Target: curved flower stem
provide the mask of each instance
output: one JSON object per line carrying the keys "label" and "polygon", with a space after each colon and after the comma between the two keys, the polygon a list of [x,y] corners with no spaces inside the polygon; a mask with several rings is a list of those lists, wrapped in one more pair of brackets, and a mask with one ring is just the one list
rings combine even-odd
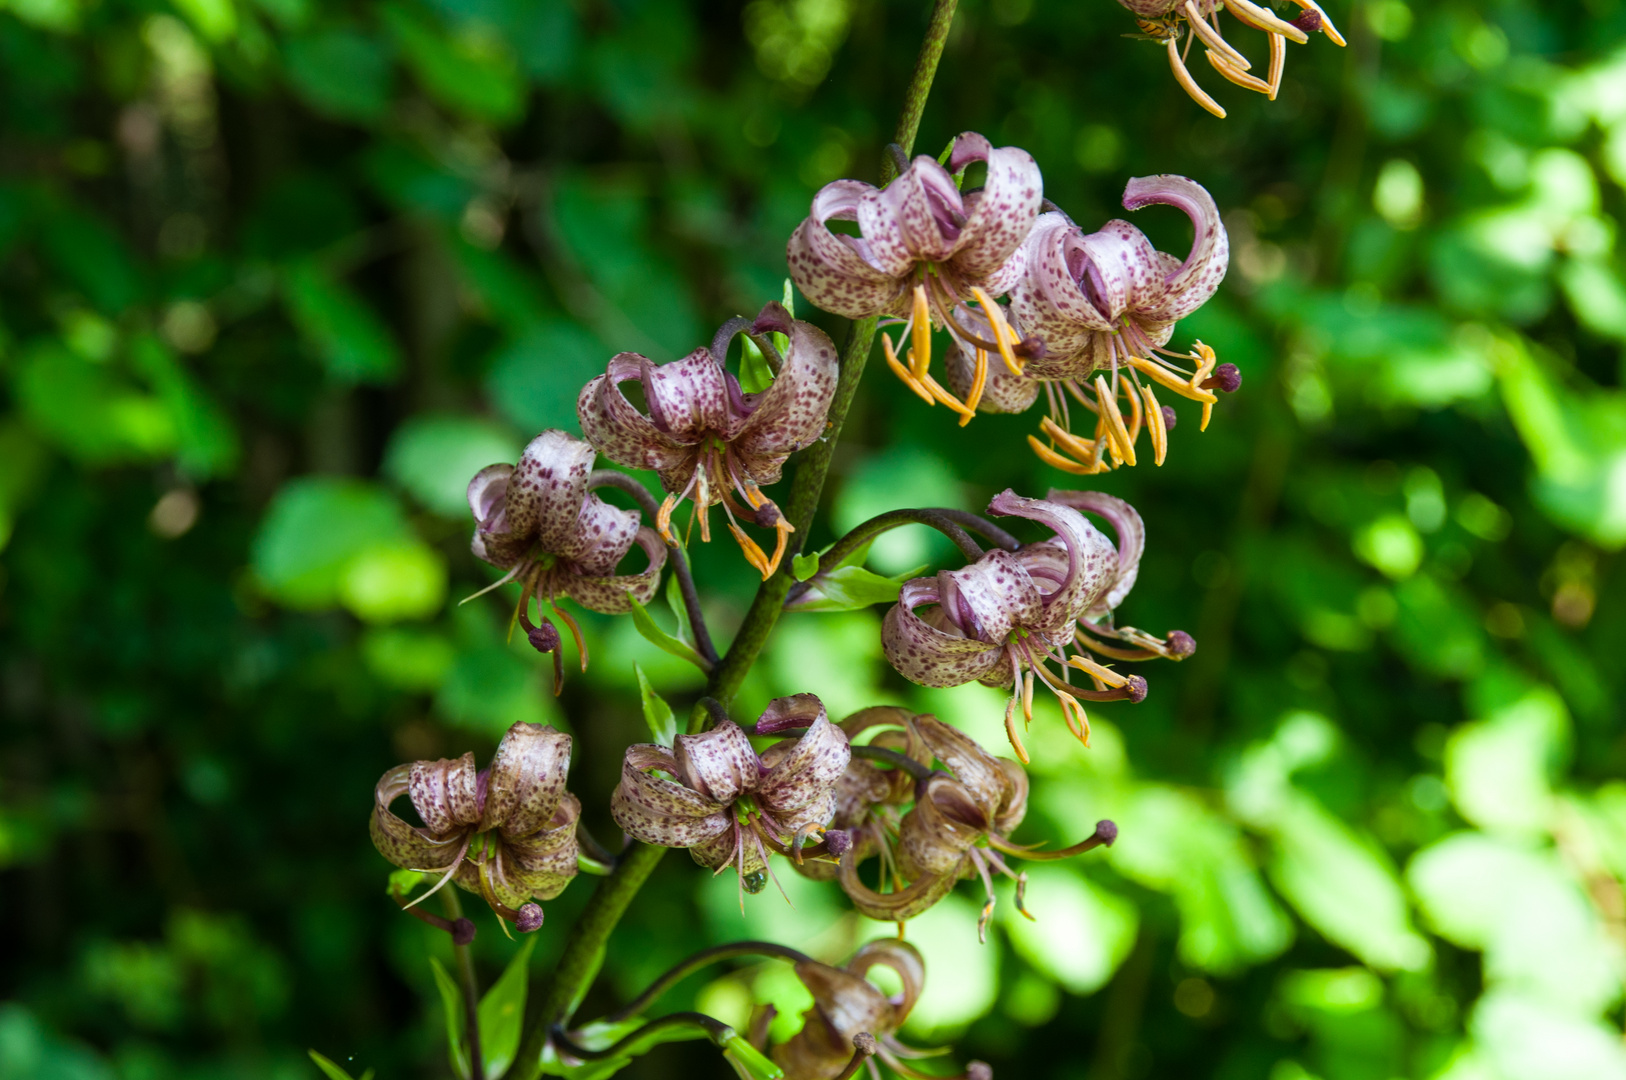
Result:
{"label": "curved flower stem", "polygon": [[555,1025],[549,1034],[555,1046],[570,1056],[584,1061],[601,1060],[616,1057],[632,1045],[663,1028],[682,1025],[701,1028],[714,1043],[721,1046],[734,1034],[733,1029],[715,1018],[696,1012],[680,1012],[667,1015],[648,1022],[603,1050],[590,1050],[574,1043],[561,1026]]}
{"label": "curved flower stem", "polygon": [[967,530],[982,536],[998,547],[1008,551],[1016,551],[1021,545],[1017,538],[980,515],[967,511],[944,507],[934,507],[929,509],[958,524]]}
{"label": "curved flower stem", "polygon": [[[962,526],[939,509],[905,508],[881,514],[857,526],[835,542],[821,557],[821,568],[833,569],[864,544],[886,531],[908,524],[923,524],[936,529],[952,540],[968,561],[975,561],[984,555],[983,550]],[[786,603],[793,602],[815,586],[819,575],[808,580],[794,584],[786,595]]]}
{"label": "curved flower stem", "polygon": [[[542,1050],[554,1026],[568,1019],[600,969],[606,942],[628,906],[668,849],[634,842],[620,857],[614,873],[603,879],[565,942],[563,953],[543,992],[529,996],[520,1047],[503,1080],[532,1080],[540,1074]],[[877,318],[871,317],[852,324],[827,418],[830,426],[827,435],[802,452],[785,510],[798,538],[806,537],[821,495],[834,451],[876,336]],[[793,583],[788,558],[779,571],[761,585],[733,643],[709,675],[705,693],[728,706],[764,646]],[[913,144],[957,5],[957,0],[937,0],[906,96],[895,140],[908,154]],[[699,603],[684,595],[698,639],[704,625],[696,618]],[[897,175],[891,161],[882,164],[883,183]],[[706,712],[703,708],[691,714],[691,728],[704,723]]]}
{"label": "curved flower stem", "polygon": [[701,950],[681,961],[656,979],[636,998],[620,1009],[603,1017],[601,1022],[616,1023],[637,1015],[684,978],[705,967],[723,960],[744,956],[770,956],[796,963],[811,960],[805,954],[786,946],[764,941],[743,941]]}
{"label": "curved flower stem", "polygon": [[[469,945],[457,943],[454,937],[454,955],[464,1003],[465,1023],[465,1043],[468,1049],[472,1077],[476,1080],[483,1080],[484,1074],[478,1022],[479,988]],[[455,923],[463,918],[460,901],[454,888],[442,891],[442,905],[447,918]]]}
{"label": "curved flower stem", "polygon": [[[689,564],[683,549],[675,544],[668,544],[669,557],[673,565],[695,640],[697,651],[708,661],[715,665],[719,658],[707,626]],[[637,502],[650,522],[658,516],[659,507],[651,493],[636,479],[614,470],[596,470],[588,477],[587,488],[613,487],[628,494]]]}
{"label": "curved flower stem", "polygon": [[928,780],[933,774],[934,770],[928,765],[923,764],[899,752],[871,745],[855,745],[850,748],[853,757],[863,758],[890,765],[907,773],[918,782]]}

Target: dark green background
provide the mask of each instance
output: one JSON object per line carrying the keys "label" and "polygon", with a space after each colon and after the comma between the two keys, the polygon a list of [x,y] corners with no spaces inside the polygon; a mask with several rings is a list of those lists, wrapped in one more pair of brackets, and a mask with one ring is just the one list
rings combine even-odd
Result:
{"label": "dark green background", "polygon": [[[642,737],[633,661],[681,709],[700,680],[617,620],[584,618],[594,660],[553,703],[540,657],[502,642],[510,595],[454,605],[491,578],[467,553],[466,477],[550,424],[573,427],[575,389],[624,348],[670,360],[781,292],[784,242],[823,182],[876,174],[927,15],[925,0],[315,2],[311,0],[12,0],[0,14],[0,663],[0,1075],[38,1078],[313,1077],[307,1047],[386,1080],[449,1073],[428,954],[446,955],[445,938],[394,911],[364,826],[373,782],[398,761],[489,749],[513,720],[550,720],[577,735],[572,787],[601,837],[622,746]],[[1599,1080],[1626,1075],[1622,1042],[1626,600],[1616,552],[1626,541],[1626,284],[1615,242],[1626,174],[1626,13],[1618,3],[1334,1],[1347,50],[1318,37],[1291,52],[1274,104],[1193,68],[1232,114],[1223,123],[1198,110],[1111,0],[964,0],[921,131],[924,153],[970,128],[1036,155],[1050,196],[1088,228],[1107,220],[1128,176],[1183,172],[1211,189],[1232,231],[1231,275],[1175,342],[1201,336],[1246,376],[1204,435],[1184,405],[1168,461],[1100,479],[1146,515],[1150,547],[1121,621],[1197,636],[1192,661],[1147,666],[1148,701],[1095,707],[1094,750],[1069,742],[1052,707],[1035,721],[1034,805],[1018,840],[1076,840],[1107,815],[1123,827],[1117,849],[1034,875],[1035,929],[1018,927],[1006,888],[991,943],[977,947],[971,887],[916,924],[933,988],[909,1039],[950,1042],[1009,1078]],[[1022,441],[1038,416],[981,418],[961,430],[874,364],[860,392],[813,541],[904,502],[980,506],[1007,484],[1034,495],[1064,478],[1038,466]],[[762,934],[838,959],[867,936],[829,886],[736,899],[680,855],[667,858],[618,933],[586,1016],[695,947]],[[882,668],[877,612],[787,617],[740,705],[813,690],[838,714],[883,699],[929,708],[999,742],[1000,695],[974,688],[925,695]],[[714,627],[727,636],[748,602],[753,577],[727,539],[694,553]],[[673,994],[737,1019],[752,997],[799,1009],[786,969],[770,966]],[[661,1046],[627,1075],[723,1075],[714,1050]],[[591,883],[548,904],[532,969],[553,955]],[[953,556],[906,532],[871,563],[888,574]],[[1135,216],[1160,247],[1183,254],[1190,230],[1172,209]],[[482,914],[476,955],[489,980],[516,950]],[[1238,29],[1233,40],[1262,64],[1263,36]]]}

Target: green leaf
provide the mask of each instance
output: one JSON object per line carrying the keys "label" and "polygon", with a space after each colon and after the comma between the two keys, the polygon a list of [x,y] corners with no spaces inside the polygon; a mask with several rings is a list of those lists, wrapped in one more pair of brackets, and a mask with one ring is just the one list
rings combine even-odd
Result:
{"label": "green leaf", "polygon": [[19,360],[14,385],[22,413],[33,429],[79,461],[92,466],[162,458],[174,449],[178,438],[172,415],[158,397],[140,391],[119,376],[109,364],[92,362],[68,350],[55,341],[42,341],[30,347]]}
{"label": "green leaf", "polygon": [[512,51],[494,28],[470,22],[456,29],[434,24],[403,4],[380,5],[379,14],[423,88],[440,103],[474,120],[504,125],[518,119],[525,105],[525,84]]}
{"label": "green leaf", "polygon": [[130,363],[156,392],[169,413],[176,437],[177,463],[184,472],[201,479],[228,473],[235,467],[239,454],[237,438],[229,416],[205,393],[169,348],[151,334],[142,333],[130,343]]}
{"label": "green leaf", "polygon": [[283,279],[283,294],[293,323],[332,377],[343,383],[382,383],[394,380],[402,364],[399,348],[382,320],[353,291],[316,263],[301,263],[288,268]]}
{"label": "green leaf", "polygon": [[668,747],[672,746],[677,732],[677,725],[673,711],[660,695],[656,693],[641,667],[635,663],[634,668],[639,683],[643,714],[655,743]]}
{"label": "green leaf", "polygon": [[576,427],[576,396],[585,382],[603,371],[606,351],[597,338],[577,324],[554,319],[542,320],[501,346],[490,360],[483,386],[487,397],[503,417],[522,430],[539,431],[551,427]]}
{"label": "green leaf", "polygon": [[678,638],[687,643],[693,644],[696,640],[687,606],[684,602],[681,584],[675,572],[668,575],[664,593],[666,601],[676,620]]}
{"label": "green leaf", "polygon": [[1077,995],[1089,995],[1104,985],[1127,957],[1135,941],[1138,924],[1138,911],[1131,901],[1096,885],[1092,880],[1069,868],[1042,864],[1028,870],[1027,906],[1037,922],[1022,917],[1012,905],[1000,905],[1000,919],[1016,950],[1034,968]]}
{"label": "green leaf", "polygon": [[1554,807],[1551,778],[1566,757],[1570,738],[1570,720],[1562,699],[1548,687],[1540,687],[1482,721],[1462,725],[1453,732],[1446,745],[1445,778],[1452,800],[1465,819],[1489,831],[1536,838],[1547,834]]}
{"label": "green leaf", "polygon": [[517,441],[502,426],[471,416],[419,416],[408,420],[397,429],[386,449],[383,472],[421,503],[437,513],[462,522],[470,517],[466,491],[470,480],[480,469],[495,463],[512,463],[518,459],[520,449]]}
{"label": "green leaf", "polygon": [[[286,483],[274,498],[251,548],[251,563],[261,587],[275,600],[292,607],[313,610],[337,605],[352,562],[368,552],[404,543],[417,543],[394,498],[376,486],[360,480],[328,477],[306,477]],[[366,591],[364,583],[351,584],[350,589]]]}
{"label": "green leaf", "polygon": [[430,964],[445,1013],[450,1062],[456,1075],[463,1080],[471,1080],[471,1067],[465,1042],[466,1019],[463,995],[459,987],[437,958],[430,957]]}
{"label": "green leaf", "polygon": [[710,672],[711,666],[692,646],[666,632],[658,626],[645,607],[634,598],[628,596],[631,603],[634,624],[640,635],[662,650],[689,661],[704,671]]}
{"label": "green leaf", "polygon": [[520,949],[482,999],[477,1010],[483,1066],[487,1080],[494,1080],[502,1075],[513,1061],[518,1049],[528,985],[527,972],[529,959],[536,940],[535,935],[527,935]]}
{"label": "green leaf", "polygon": [[[329,1080],[353,1080],[348,1072],[331,1060],[313,1049],[309,1049],[307,1053],[316,1065]],[[372,1080],[375,1071],[370,1067],[362,1075],[360,1080]]]}
{"label": "green leaf", "polygon": [[794,556],[792,562],[792,573],[796,581],[804,582],[810,579],[818,572],[820,560],[820,553],[816,552]]}
{"label": "green leaf", "polygon": [[386,893],[393,897],[405,897],[420,883],[425,880],[427,876],[424,872],[408,869],[398,869],[391,872],[388,877]]}
{"label": "green leaf", "polygon": [[757,1050],[740,1035],[736,1034],[726,1040],[724,1054],[740,1076],[746,1080],[781,1080],[785,1075],[783,1069]]}
{"label": "green leaf", "polygon": [[[749,337],[741,337],[742,349],[739,382],[742,390],[747,393],[758,393],[770,387],[774,379],[774,374],[763,352]],[[778,346],[783,356],[784,346]],[[783,335],[774,334],[770,337],[782,337]]]}
{"label": "green leaf", "polygon": [[893,577],[883,577],[862,567],[846,565],[815,578],[810,590],[790,606],[792,610],[829,612],[854,610],[896,601],[903,583],[920,573],[925,567],[918,567]]}
{"label": "green leaf", "polygon": [[[636,1057],[665,1042],[690,1041],[703,1037],[703,1033],[694,1027],[676,1026],[660,1029],[628,1047],[624,1053],[611,1058],[568,1065],[559,1061],[557,1052],[551,1045],[543,1049],[541,1072],[545,1075],[566,1077],[572,1080],[603,1080],[624,1068]],[[642,1016],[610,1024],[600,1021],[587,1024],[575,1033],[575,1041],[584,1048],[602,1050],[634,1032],[647,1021]]]}
{"label": "green leaf", "polygon": [[284,46],[285,70],[293,90],[316,111],[337,120],[371,123],[382,119],[388,111],[390,102],[392,67],[388,51],[368,36],[348,30],[330,29],[307,36],[291,38]]}

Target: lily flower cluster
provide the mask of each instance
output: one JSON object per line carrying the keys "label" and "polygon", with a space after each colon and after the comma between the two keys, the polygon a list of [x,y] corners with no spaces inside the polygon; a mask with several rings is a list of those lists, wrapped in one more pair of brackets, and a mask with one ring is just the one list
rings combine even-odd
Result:
{"label": "lily flower cluster", "polygon": [[[1120,4],[1134,14],[1142,35],[1165,46],[1171,70],[1182,89],[1196,102],[1218,118],[1225,118],[1227,112],[1195,82],[1186,64],[1193,41],[1202,40],[1207,61],[1226,80],[1275,100],[1280,87],[1285,63],[1285,41],[1307,44],[1309,33],[1320,31],[1340,47],[1346,42],[1316,0],[1293,0],[1303,12],[1293,20],[1283,20],[1264,6],[1245,0],[1119,0]],[[1266,32],[1270,48],[1267,80],[1251,74],[1252,63],[1223,37],[1218,16],[1222,6],[1245,26]],[[1178,46],[1183,32],[1187,35],[1184,50]]]}
{"label": "lily flower cluster", "polygon": [[[1122,674],[1087,655],[1093,652],[1118,660],[1182,659],[1195,649],[1190,636],[1177,631],[1166,640],[1113,623],[1113,610],[1125,599],[1136,578],[1145,532],[1138,513],[1124,501],[1097,493],[1053,491],[1043,500],[1020,497],[1008,490],[990,500],[989,513],[1035,520],[1051,530],[1051,538],[1009,551],[996,548],[964,568],[906,581],[883,623],[883,649],[891,665],[912,682],[931,687],[953,687],[974,681],[1013,690],[1006,712],[1006,732],[1023,762],[1029,759],[1015,721],[1018,706],[1029,724],[1036,680],[1055,694],[1071,731],[1087,745],[1089,725],[1082,701],[1143,700],[1148,686],[1142,676]],[[1118,536],[1117,548],[1079,512],[1096,512],[1112,524]],[[1089,677],[1093,690],[1072,686],[1073,670]]]}
{"label": "lily flower cluster", "polygon": [[[967,423],[979,412],[1023,412],[1045,391],[1050,414],[1040,427],[1047,440],[1029,439],[1044,461],[1084,475],[1138,462],[1134,446],[1145,429],[1158,465],[1164,460],[1173,413],[1159,404],[1156,387],[1202,403],[1205,429],[1218,391],[1237,390],[1241,375],[1199,341],[1186,354],[1167,350],[1175,324],[1213,296],[1228,267],[1228,238],[1213,199],[1200,185],[1182,176],[1156,176],[1131,179],[1123,201],[1127,210],[1166,204],[1186,212],[1196,230],[1192,248],[1184,258],[1157,251],[1139,229],[1118,219],[1088,234],[1059,209],[1046,212],[1040,169],[1026,150],[994,147],[981,135],[966,132],[953,141],[945,164],[920,155],[884,190],[847,179],[822,188],[786,249],[792,280],[816,305],[850,318],[882,317],[884,327],[900,327],[898,342],[883,329],[882,346],[890,368],[927,404],[945,404]],[[948,332],[947,388],[930,373],[933,329]],[[1095,416],[1091,434],[1074,434],[1069,398]],[[962,191],[965,169],[982,162],[987,176],[980,189]],[[836,233],[831,222],[856,222],[859,236]]]}

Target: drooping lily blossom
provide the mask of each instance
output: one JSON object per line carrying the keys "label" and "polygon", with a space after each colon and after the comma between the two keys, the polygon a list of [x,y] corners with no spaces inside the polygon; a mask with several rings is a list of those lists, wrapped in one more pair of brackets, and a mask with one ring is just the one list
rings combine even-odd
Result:
{"label": "drooping lily blossom", "polygon": [[[654,530],[642,525],[640,512],[613,507],[586,489],[596,452],[591,445],[560,430],[547,430],[535,437],[526,447],[517,466],[498,464],[483,468],[468,485],[468,500],[477,525],[470,548],[475,556],[509,573],[491,587],[518,579],[523,586],[518,616],[538,650],[554,653],[555,693],[563,680],[558,631],[544,615],[539,626],[530,623],[527,607],[534,596],[540,609],[545,600],[564,621],[576,639],[584,671],[589,657],[578,625],[555,601],[565,595],[594,611],[616,615],[632,610],[632,598],[646,605],[656,593],[668,551]],[[635,543],[647,554],[648,566],[636,574],[617,575],[617,567]]]}
{"label": "drooping lily blossom", "polygon": [[[1043,203],[1042,177],[1031,155],[1016,147],[994,148],[982,135],[966,132],[954,140],[946,167],[921,154],[882,190],[855,180],[834,181],[815,195],[810,215],[790,238],[787,251],[790,274],[797,287],[818,307],[854,319],[884,314],[901,320],[901,339],[912,342],[904,363],[898,359],[898,347],[885,332],[881,337],[889,365],[927,404],[941,402],[968,418],[975,412],[929,375],[932,327],[940,327],[983,354],[998,353],[1013,375],[1022,369],[1015,348],[1021,340],[1004,323],[992,298],[1006,293],[1021,270],[1021,247]],[[976,301],[993,323],[991,339],[975,336],[955,319],[954,308]],[[955,176],[975,160],[987,163],[986,183],[978,191],[962,192]],[[838,235],[827,226],[830,221],[857,222],[860,236]]]}
{"label": "drooping lily blossom", "polygon": [[[1011,308],[1022,328],[1043,341],[1043,357],[1029,361],[1024,374],[1045,381],[1051,414],[1041,425],[1050,445],[1030,436],[1030,442],[1042,460],[1075,474],[1097,473],[1121,464],[1136,465],[1135,445],[1142,429],[1148,430],[1157,465],[1167,452],[1167,416],[1155,395],[1154,384],[1203,404],[1202,428],[1206,430],[1217,391],[1234,392],[1242,381],[1234,364],[1218,364],[1213,350],[1197,341],[1191,354],[1166,349],[1176,322],[1197,310],[1214,294],[1228,269],[1229,239],[1212,197],[1198,183],[1181,176],[1163,175],[1131,179],[1122,202],[1129,211],[1160,203],[1185,211],[1195,228],[1192,248],[1184,259],[1156,250],[1138,227],[1118,219],[1088,234],[1058,211],[1041,215],[1024,247],[1024,274],[1011,290]],[[1088,439],[1072,433],[1069,398],[1095,415],[1094,431]]]}
{"label": "drooping lily blossom", "polygon": [[[1304,45],[1309,33],[1321,31],[1340,47],[1346,43],[1316,0],[1293,0],[1303,11],[1294,20],[1282,20],[1265,6],[1246,0],[1119,0],[1121,5],[1133,13],[1143,34],[1166,47],[1170,67],[1178,83],[1195,102],[1217,117],[1224,118],[1227,112],[1197,84],[1185,63],[1194,40],[1202,40],[1208,62],[1226,80],[1275,100],[1281,84],[1288,40]],[[1222,6],[1247,27],[1267,32],[1270,47],[1268,79],[1251,74],[1252,63],[1222,36],[1218,13]],[[1178,46],[1183,30],[1188,36],[1183,50]]]}
{"label": "drooping lily blossom", "polygon": [[[873,1053],[899,1074],[911,1078],[944,1075],[920,1073],[904,1060],[921,1056],[921,1052],[905,1045],[896,1038],[924,988],[925,964],[916,947],[899,939],[880,939],[866,944],[841,968],[806,959],[795,964],[796,975],[812,995],[815,1003],[804,1014],[804,1023],[797,1035],[773,1049],[773,1060],[785,1070],[786,1080],[829,1080],[851,1074],[855,1062]],[[865,977],[875,967],[890,968],[902,986],[898,994],[889,998]],[[992,1075],[986,1065],[973,1061],[964,1076],[985,1078]]]}
{"label": "drooping lily blossom", "polygon": [[[710,349],[698,349],[681,359],[660,366],[635,353],[621,353],[611,360],[605,374],[590,381],[579,395],[578,414],[586,439],[612,460],[627,467],[656,470],[668,494],[657,522],[662,536],[672,541],[671,514],[683,499],[693,497],[703,540],[710,540],[708,512],[712,505],[723,504],[732,534],[765,580],[779,566],[792,526],[759,489],[778,480],[787,457],[822,436],[838,373],[837,352],[827,335],[809,323],[794,320],[781,304],[769,303],[749,327],[754,334],[781,333],[789,339],[789,349],[772,384],[760,393],[744,394],[736,377],[725,369],[723,360],[737,324],[726,325]],[[736,516],[777,531],[775,550],[771,558],[742,530]],[[629,401],[620,387],[631,380],[640,383],[645,406],[642,410]]]}
{"label": "drooping lily blossom", "polygon": [[[965,427],[974,412],[1012,414],[1025,412],[1037,399],[1042,383],[1031,374],[1034,360],[1042,359],[1044,352],[1035,337],[1032,344],[1025,343],[1022,351],[1028,359],[1023,373],[1014,373],[1001,364],[989,365],[986,349],[969,341],[953,340],[947,352],[946,369],[949,389],[963,399],[969,412],[961,415],[960,424]],[[979,340],[995,335],[993,327],[983,315],[965,306],[954,312],[958,324]],[[1000,307],[1004,321],[1014,335],[1020,337],[1022,333],[1019,322],[1003,303]]]}
{"label": "drooping lily blossom", "polygon": [[[555,898],[577,873],[576,825],[580,808],[577,799],[565,789],[573,739],[549,726],[522,722],[513,724],[502,739],[488,770],[476,772],[474,755],[400,765],[385,773],[376,786],[370,833],[376,849],[393,865],[440,876],[437,883],[411,903],[419,903],[450,881],[466,891],[479,894],[498,915],[527,933],[542,925],[542,909],[535,901]],[[415,827],[393,813],[390,806],[404,793],[424,824]]]}
{"label": "drooping lily blossom", "polygon": [[804,735],[776,743],[758,756],[744,730],[729,720],[697,735],[677,735],[674,748],[638,743],[627,748],[621,780],[612,796],[611,815],[626,833],[649,844],[688,849],[694,861],[717,871],[735,867],[745,890],[757,893],[764,886],[768,853],[775,852],[797,859],[827,857],[831,849],[822,836],[836,809],[836,785],[851,758],[847,736],[827,716],[817,696],[805,694],[773,700],[758,722],[763,731],[806,726]]}
{"label": "drooping lily blossom", "polygon": [[[997,516],[1019,516],[1040,522],[1055,532],[1052,539],[1021,546],[1016,552],[993,549],[968,567],[906,582],[883,624],[883,649],[890,663],[906,678],[923,686],[949,687],[977,681],[990,686],[1012,686],[1012,696],[1006,715],[1007,732],[1021,760],[1029,760],[1014,721],[1017,703],[1030,723],[1035,678],[1057,696],[1070,729],[1087,744],[1089,722],[1079,699],[1100,700],[1144,696],[1144,681],[1134,676],[1109,691],[1081,691],[1065,685],[1068,667],[1101,667],[1080,657],[1067,658],[1077,620],[1100,601],[1116,578],[1117,555],[1110,541],[1072,508],[1059,503],[1019,497],[1008,489],[991,500],[988,511]],[[1051,661],[1062,668],[1059,678],[1046,668]]]}
{"label": "drooping lily blossom", "polygon": [[979,876],[986,890],[978,931],[982,940],[995,906],[991,872],[1003,874],[1017,881],[1017,906],[1021,910],[1027,877],[1010,869],[1003,856],[1043,859],[1063,858],[1114,842],[1117,828],[1110,822],[1100,822],[1089,840],[1060,851],[1040,852],[1013,844],[1007,837],[1024,820],[1029,784],[1024,770],[1012,760],[994,757],[967,735],[931,716],[922,714],[909,720],[909,729],[949,772],[935,771],[918,783],[913,807],[903,817],[893,852],[893,865],[882,867],[882,883],[892,888],[883,892],[871,888],[859,876],[860,853],[855,847],[841,858],[839,881],[859,912],[877,920],[905,922],[932,907],[960,880]]}
{"label": "drooping lily blossom", "polygon": [[[1143,519],[1127,501],[1099,492],[1053,489],[1047,495],[1047,500],[1100,516],[1110,523],[1117,540],[1116,570],[1111,584],[1094,605],[1086,609],[1079,621],[1074,643],[1116,660],[1135,661],[1162,658],[1179,661],[1193,654],[1196,647],[1191,635],[1176,629],[1162,639],[1132,626],[1115,625],[1114,613],[1128,595],[1138,577],[1138,564],[1143,553],[1145,531]],[[1114,673],[1091,673],[1103,690],[1103,677],[1116,680],[1124,678]]]}

